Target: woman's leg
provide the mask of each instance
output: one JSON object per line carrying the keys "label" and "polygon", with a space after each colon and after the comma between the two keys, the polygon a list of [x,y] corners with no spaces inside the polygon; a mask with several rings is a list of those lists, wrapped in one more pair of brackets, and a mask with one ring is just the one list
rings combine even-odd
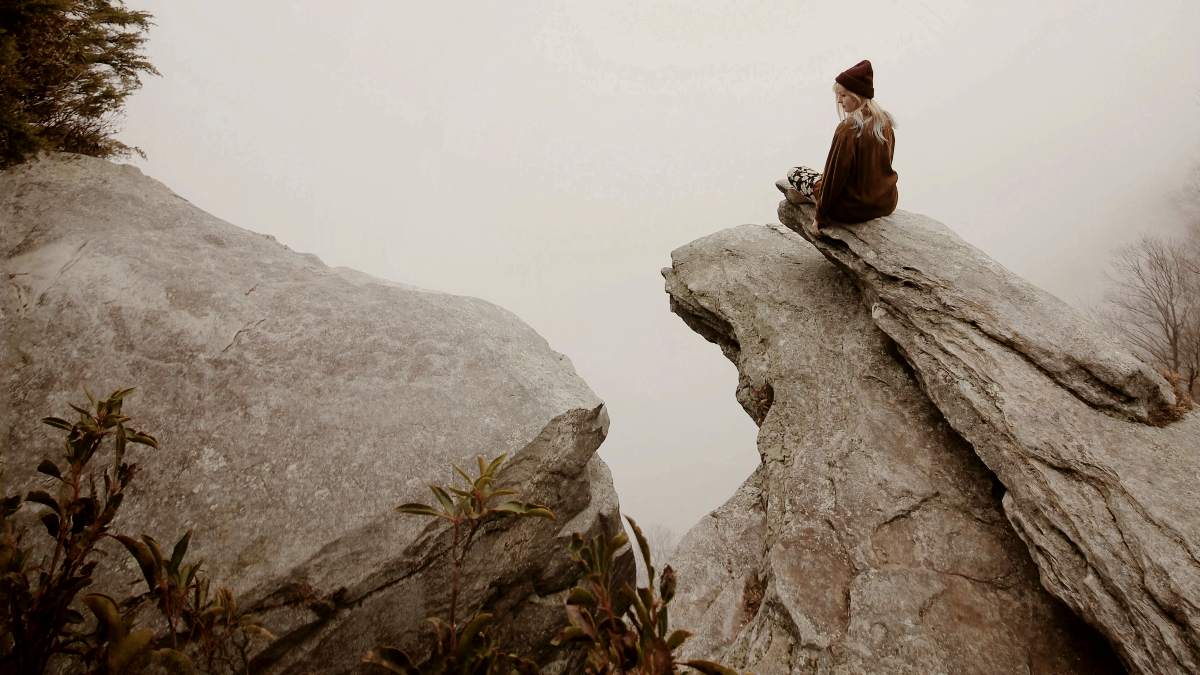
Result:
{"label": "woman's leg", "polygon": [[820,173],[808,167],[802,166],[798,166],[790,170],[788,174],[788,182],[794,189],[798,191],[805,200],[811,202],[815,202],[815,197],[813,187],[817,180],[821,177]]}

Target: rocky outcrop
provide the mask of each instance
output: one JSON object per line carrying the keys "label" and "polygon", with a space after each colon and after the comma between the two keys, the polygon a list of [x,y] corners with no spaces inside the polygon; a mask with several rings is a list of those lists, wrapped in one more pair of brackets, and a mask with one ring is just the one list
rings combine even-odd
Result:
{"label": "rocky outcrop", "polygon": [[690,656],[712,658],[761,675],[801,673],[1102,673],[1122,670],[1102,639],[1039,585],[1037,568],[1005,518],[995,478],[929,400],[887,336],[874,325],[853,282],[793,233],[778,226],[747,225],[725,230],[677,249],[664,273],[673,311],[704,337],[719,345],[740,371],[737,399],[760,427],[757,445],[762,464],[730,501],[703,520],[684,538],[671,562],[679,570],[679,595],[672,606],[672,622],[697,634],[685,646]]}
{"label": "rocky outcrop", "polygon": [[866,224],[823,229],[818,237],[802,230],[813,214],[784,202],[780,206],[780,221],[801,233],[855,282],[873,322],[897,346],[924,391],[946,420],[970,445],[1004,487],[1003,509],[1014,530],[1026,543],[1046,587],[1110,639],[1131,671],[1146,673],[1192,673],[1200,671],[1200,486],[1200,415],[1194,414],[1161,429],[1145,424],[1170,422],[1174,400],[1166,383],[1060,301],[1020,279],[928,217],[902,212]]}
{"label": "rocky outcrop", "polygon": [[514,315],[485,301],[406,287],[338,269],[206,214],[132,166],[61,153],[0,173],[0,331],[0,427],[8,448],[3,456],[6,490],[26,489],[39,482],[32,471],[42,456],[56,453],[57,436],[37,421],[82,398],[82,387],[103,394],[125,385],[139,388],[126,405],[140,427],[160,438],[162,450],[138,456],[143,469],[118,521],[118,529],[169,540],[193,528],[193,550],[216,580],[231,585],[281,639],[259,656],[258,665],[279,672],[351,672],[365,651],[381,643],[411,648],[424,616],[445,611],[449,591],[446,531],[392,510],[402,502],[432,499],[425,484],[452,482],[451,464],[507,452],[511,458],[501,477],[519,487],[524,499],[549,504],[558,521],[524,520],[487,529],[468,562],[465,606],[486,605],[505,617],[503,638],[520,649],[542,646],[564,620],[560,596],[577,574],[565,548],[572,532],[614,532],[620,527],[611,477],[595,453],[609,426],[604,406],[561,355]]}

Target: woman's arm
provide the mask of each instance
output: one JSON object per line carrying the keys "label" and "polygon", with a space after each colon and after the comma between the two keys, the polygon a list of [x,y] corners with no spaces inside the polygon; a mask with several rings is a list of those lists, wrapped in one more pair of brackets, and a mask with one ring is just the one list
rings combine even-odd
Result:
{"label": "woman's arm", "polygon": [[852,127],[846,123],[841,123],[836,129],[821,180],[822,184],[817,201],[816,220],[820,226],[829,223],[829,211],[841,196],[850,174],[853,162],[855,146]]}

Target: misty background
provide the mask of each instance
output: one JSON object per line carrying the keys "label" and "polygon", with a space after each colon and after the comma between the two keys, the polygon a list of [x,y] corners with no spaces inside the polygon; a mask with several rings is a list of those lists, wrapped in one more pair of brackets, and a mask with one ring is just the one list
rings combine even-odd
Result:
{"label": "misty background", "polygon": [[155,15],[145,56],[162,72],[128,100],[121,141],[144,149],[149,159],[126,159],[209,213],[340,266],[416,286],[485,298],[518,314],[570,360],[608,406],[613,425],[600,453],[612,470],[623,509],[646,526],[680,534],[728,498],[757,465],[756,428],[734,400],[736,369],[670,312],[660,273],[672,249],[728,226],[776,221],[776,180],[797,163],[821,167],[837,120],[831,88],[835,74],[866,57],[874,64],[876,100],[896,116],[900,208],[930,215],[1029,280],[1083,308],[1101,299],[1110,253],[1143,235],[1182,230],[1189,182],[1200,159],[1200,3],[1190,0],[1121,3],[1077,0],[992,2],[602,2],[480,2],[458,3],[184,0],[129,0],[126,5]]}

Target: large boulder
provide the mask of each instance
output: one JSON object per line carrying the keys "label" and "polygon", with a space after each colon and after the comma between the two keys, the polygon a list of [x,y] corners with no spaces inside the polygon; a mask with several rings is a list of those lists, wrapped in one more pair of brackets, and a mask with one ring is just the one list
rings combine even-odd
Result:
{"label": "large boulder", "polygon": [[[0,174],[0,331],[0,429],[8,446],[3,458],[6,489],[16,492],[40,483],[33,470],[43,456],[57,454],[57,437],[38,418],[65,413],[87,388],[100,395],[124,386],[138,387],[125,406],[139,427],[159,437],[161,451],[137,453],[143,468],[118,520],[118,530],[169,541],[192,528],[194,550],[215,580],[231,586],[279,638],[256,664],[278,672],[351,672],[367,650],[381,643],[413,648],[425,615],[444,614],[450,593],[447,530],[393,510],[401,502],[433,500],[426,484],[453,482],[452,464],[473,466],[475,456],[510,456],[501,477],[521,491],[521,498],[550,505],[558,520],[524,519],[486,528],[466,564],[463,604],[467,611],[484,605],[501,614],[501,637],[517,649],[541,650],[564,620],[560,597],[578,575],[565,547],[572,533],[618,532],[618,507],[609,472],[595,453],[609,427],[605,407],[564,357],[515,315],[483,300],[423,290],[327,267],[317,259],[209,215],[133,167],[78,155],[54,154]],[[121,550],[112,551],[130,581],[139,575]]]}
{"label": "large boulder", "polygon": [[798,236],[779,226],[744,225],[713,234],[673,251],[671,267],[663,270],[672,310],[701,335],[718,345],[739,369],[738,402],[759,425],[758,450],[762,464],[734,496],[687,533],[671,561],[679,573],[679,595],[672,607],[672,622],[697,633],[685,647],[690,656],[715,659],[763,675],[801,673],[1043,673],[1102,673],[1122,670],[1102,639],[1041,587],[1031,557],[1004,517],[994,477],[924,394],[887,336],[874,326],[851,279],[831,265]]}
{"label": "large boulder", "polygon": [[779,211],[781,222],[804,235],[857,285],[872,321],[894,343],[943,419],[962,436],[1002,484],[1004,514],[1037,563],[1043,585],[1109,638],[1131,671],[1146,673],[1200,673],[1200,414],[1183,417],[1167,382],[1071,307],[1019,278],[930,218],[904,211],[864,224],[824,229],[817,235],[801,227],[812,219],[812,208],[783,203]]}

